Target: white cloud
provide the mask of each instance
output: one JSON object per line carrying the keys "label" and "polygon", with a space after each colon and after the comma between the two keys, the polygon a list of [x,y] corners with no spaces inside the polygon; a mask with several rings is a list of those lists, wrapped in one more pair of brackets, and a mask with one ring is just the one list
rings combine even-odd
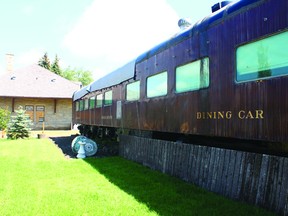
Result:
{"label": "white cloud", "polygon": [[[40,59],[42,58],[45,53],[46,52],[44,48],[34,48],[15,56],[14,62],[15,61],[16,66],[18,66],[16,69],[27,66],[33,64],[37,64]],[[66,68],[69,66],[65,61],[60,58],[59,63],[60,67],[62,68]],[[51,65],[55,59],[55,55],[50,55],[50,53],[48,53],[48,55]]]}
{"label": "white cloud", "polygon": [[46,52],[39,48],[33,48],[35,49],[31,49],[26,52],[19,54],[19,56],[16,56],[15,59],[16,62],[15,63],[19,64],[21,66],[25,66],[38,63],[38,61],[44,54]]}
{"label": "white cloud", "polygon": [[177,23],[178,21],[178,16],[174,10],[167,4],[165,0],[112,0],[95,0],[92,5],[88,8],[72,30],[68,33],[64,39],[63,44],[70,52],[79,57],[93,60],[99,62],[99,71],[106,70],[103,68],[111,68],[113,64],[120,66],[131,60],[155,45],[171,37],[178,29]]}
{"label": "white cloud", "polygon": [[22,9],[22,13],[25,15],[29,16],[33,14],[35,10],[35,8],[31,5],[25,5]]}

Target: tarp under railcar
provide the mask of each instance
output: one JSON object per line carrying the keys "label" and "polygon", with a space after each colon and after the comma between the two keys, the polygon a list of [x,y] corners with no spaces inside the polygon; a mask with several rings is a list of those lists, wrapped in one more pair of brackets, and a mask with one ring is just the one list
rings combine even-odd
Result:
{"label": "tarp under railcar", "polygon": [[133,60],[121,67],[114,71],[99,79],[95,81],[89,85],[82,88],[74,93],[73,97],[73,101],[75,101],[83,97],[87,94],[91,92],[103,89],[120,84],[121,83],[130,79],[134,78],[135,74],[135,61],[137,60]]}
{"label": "tarp under railcar", "polygon": [[92,91],[90,92],[100,90],[106,88],[117,85],[126,81],[133,78],[135,74],[135,60],[132,61],[112,72],[101,78],[95,81],[91,84],[90,85],[90,89],[88,90]]}
{"label": "tarp under railcar", "polygon": [[73,101],[75,101],[81,98],[87,94],[89,93],[90,85],[86,86],[83,87],[79,90],[75,92],[74,91],[73,97]]}

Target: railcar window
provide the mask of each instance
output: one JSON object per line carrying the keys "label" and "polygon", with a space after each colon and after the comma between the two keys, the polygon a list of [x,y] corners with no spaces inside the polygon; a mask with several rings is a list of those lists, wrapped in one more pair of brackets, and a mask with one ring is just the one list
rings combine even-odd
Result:
{"label": "railcar window", "polygon": [[84,102],[84,110],[87,110],[89,107],[89,99],[85,99]]}
{"label": "railcar window", "polygon": [[159,96],[163,96],[167,94],[167,80],[168,78],[167,71],[165,71],[158,74],[151,76],[147,78],[147,97],[150,98]]}
{"label": "railcar window", "polygon": [[104,97],[104,105],[107,106],[112,105],[112,90],[105,92]]}
{"label": "railcar window", "polygon": [[100,94],[96,96],[96,106],[97,108],[102,107],[103,99],[103,94]]}
{"label": "railcar window", "polygon": [[236,78],[238,82],[245,81],[256,80],[265,78],[269,78],[277,76],[288,75],[288,32],[284,32],[279,34],[251,43],[238,47],[236,52],[237,68],[237,76]]}
{"label": "railcar window", "polygon": [[75,106],[76,111],[79,111],[79,101],[76,101]]}
{"label": "railcar window", "polygon": [[89,109],[93,109],[95,106],[95,97],[90,97],[89,100]]}
{"label": "railcar window", "polygon": [[132,83],[126,85],[126,100],[128,101],[132,101],[139,100],[140,96],[140,81],[136,81]]}
{"label": "railcar window", "polygon": [[180,66],[176,68],[176,93],[180,93],[190,91],[197,90],[203,88],[205,88],[209,86],[209,58],[204,58],[200,60],[199,60]]}
{"label": "railcar window", "polygon": [[80,100],[79,104],[80,102],[79,106],[79,110],[82,111],[84,110],[84,100]]}

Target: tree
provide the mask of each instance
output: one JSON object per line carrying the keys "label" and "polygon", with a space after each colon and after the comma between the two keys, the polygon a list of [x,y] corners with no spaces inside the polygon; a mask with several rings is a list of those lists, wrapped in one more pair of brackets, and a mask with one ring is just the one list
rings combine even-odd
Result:
{"label": "tree", "polygon": [[76,81],[80,82],[85,86],[92,82],[93,80],[92,72],[87,70],[81,69],[76,68],[72,69],[69,67],[63,70],[62,71],[59,65],[59,59],[57,55],[56,54],[55,59],[52,64],[51,66],[50,64],[50,60],[49,60],[47,52],[46,52],[42,58],[38,61],[38,65],[47,69],[71,81]]}
{"label": "tree", "polygon": [[62,72],[61,74],[61,70],[59,64],[59,59],[57,55],[56,54],[55,59],[51,66],[51,71],[55,73],[56,74],[61,76]]}
{"label": "tree", "polygon": [[31,121],[28,115],[25,114],[26,111],[21,107],[23,106],[19,106],[18,110],[14,111],[16,112],[16,115],[15,116],[11,116],[11,119],[8,125],[7,137],[11,139],[28,138],[31,130]]}
{"label": "tree", "polygon": [[0,108],[0,130],[6,130],[10,119],[10,111],[9,113],[8,109],[6,109]]}
{"label": "tree", "polygon": [[78,81],[82,83],[82,85],[86,86],[86,85],[90,84],[93,80],[92,72],[87,70],[79,69],[76,68],[72,69],[69,67],[62,71],[62,76],[67,79],[70,80],[74,81]]}
{"label": "tree", "polygon": [[51,67],[50,60],[49,60],[47,52],[46,52],[42,58],[38,61],[38,65],[45,68],[49,70],[51,70]]}

